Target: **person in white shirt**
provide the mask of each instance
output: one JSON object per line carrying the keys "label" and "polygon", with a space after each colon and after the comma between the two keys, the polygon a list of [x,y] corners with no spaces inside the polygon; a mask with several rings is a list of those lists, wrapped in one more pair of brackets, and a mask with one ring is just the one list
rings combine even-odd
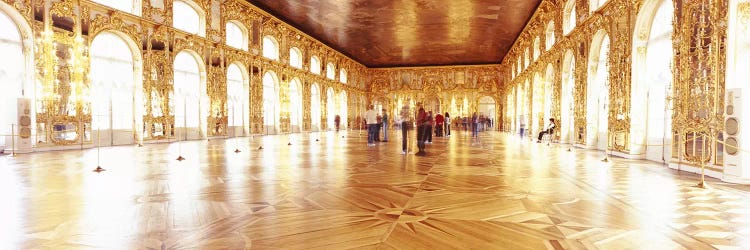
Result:
{"label": "person in white shirt", "polygon": [[374,106],[369,104],[368,109],[365,113],[365,118],[368,129],[368,146],[374,146],[375,133],[377,128],[377,115],[375,111],[373,110]]}
{"label": "person in white shirt", "polygon": [[549,119],[550,123],[547,128],[547,129],[539,133],[537,143],[541,143],[542,137],[546,134],[553,134],[554,130],[556,126],[555,124],[555,120],[552,118]]}

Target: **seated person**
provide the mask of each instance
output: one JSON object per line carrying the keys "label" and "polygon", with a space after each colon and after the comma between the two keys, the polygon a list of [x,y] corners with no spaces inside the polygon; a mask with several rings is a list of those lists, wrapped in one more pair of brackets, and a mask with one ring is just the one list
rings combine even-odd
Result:
{"label": "seated person", "polygon": [[537,143],[541,143],[542,138],[545,134],[549,134],[552,135],[554,131],[555,125],[556,127],[555,122],[553,118],[551,118],[549,119],[550,123],[547,128],[547,129],[539,133]]}

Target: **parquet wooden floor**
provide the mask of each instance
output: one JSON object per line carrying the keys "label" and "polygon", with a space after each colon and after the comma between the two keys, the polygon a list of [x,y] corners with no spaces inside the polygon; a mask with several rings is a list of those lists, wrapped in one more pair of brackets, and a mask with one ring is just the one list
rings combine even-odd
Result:
{"label": "parquet wooden floor", "polygon": [[[342,249],[346,248],[381,249],[733,249],[750,248],[750,195],[745,188],[708,180],[713,188],[705,190],[691,187],[697,182],[697,175],[676,172],[651,162],[612,158],[610,163],[602,163],[603,152],[575,149],[569,153],[566,145],[546,145],[520,141],[501,133],[483,132],[479,140],[472,140],[463,132],[456,132],[452,138],[434,138],[434,144],[427,144],[428,156],[400,155],[400,137],[393,133],[390,142],[367,148],[366,137],[355,131],[255,137],[101,149],[101,165],[108,170],[101,173],[91,172],[97,165],[97,150],[34,153],[16,157],[0,156],[0,249]],[[175,160],[180,153],[188,159],[181,162]]]}

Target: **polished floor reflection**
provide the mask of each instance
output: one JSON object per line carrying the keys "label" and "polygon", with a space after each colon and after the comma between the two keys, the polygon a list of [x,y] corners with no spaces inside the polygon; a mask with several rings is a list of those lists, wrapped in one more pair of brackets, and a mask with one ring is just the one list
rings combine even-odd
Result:
{"label": "polished floor reflection", "polygon": [[[399,136],[392,134],[392,141],[367,148],[366,137],[358,132],[330,132],[147,145],[143,147],[115,147],[101,149],[101,165],[108,170],[101,173],[91,172],[97,165],[97,150],[35,153],[16,157],[0,156],[0,166],[0,249],[242,249],[246,248],[335,249],[347,248],[410,249],[459,248],[486,249],[726,249],[750,247],[750,196],[745,186],[735,186],[709,180],[713,188],[705,190],[691,187],[698,181],[696,175],[677,172],[649,162],[613,158],[609,163],[602,163],[603,152],[576,149],[567,153],[568,146],[525,143],[501,133],[486,132],[476,141],[459,131],[450,138],[437,138],[426,147],[430,156],[401,155]],[[175,161],[180,154],[186,161]]]}

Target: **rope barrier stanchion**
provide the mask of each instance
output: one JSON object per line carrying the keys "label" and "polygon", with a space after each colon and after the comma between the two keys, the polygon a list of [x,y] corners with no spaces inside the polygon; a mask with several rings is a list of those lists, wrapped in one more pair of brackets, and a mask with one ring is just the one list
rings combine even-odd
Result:
{"label": "rope barrier stanchion", "polygon": [[11,124],[11,131],[12,145],[12,149],[11,147],[12,152],[11,157],[16,157],[15,137],[15,124]]}
{"label": "rope barrier stanchion", "polygon": [[101,138],[100,134],[101,130],[100,125],[98,126],[97,127],[97,167],[92,171],[98,173],[105,171],[107,170],[103,168],[102,169],[100,162],[100,150]]}

